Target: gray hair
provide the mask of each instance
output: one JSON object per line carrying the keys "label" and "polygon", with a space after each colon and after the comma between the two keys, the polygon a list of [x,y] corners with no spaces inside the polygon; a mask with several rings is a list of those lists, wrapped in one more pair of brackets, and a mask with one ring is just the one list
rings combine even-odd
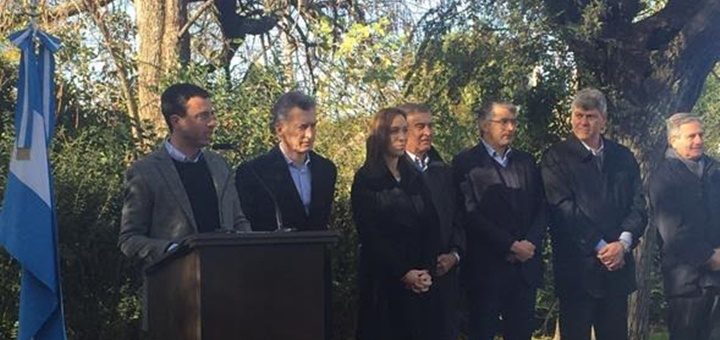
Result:
{"label": "gray hair", "polygon": [[407,116],[418,113],[427,113],[432,115],[432,112],[429,106],[426,105],[421,103],[415,103],[409,102],[411,103],[406,103],[397,107],[399,109],[404,112]]}
{"label": "gray hair", "polygon": [[682,125],[693,122],[696,122],[702,125],[703,123],[701,119],[697,116],[693,114],[689,113],[675,113],[669,117],[666,121],[667,135],[667,140],[669,144],[671,142],[671,138],[678,137],[680,128]]}
{"label": "gray hair", "polygon": [[517,116],[517,106],[509,102],[503,101],[490,100],[483,103],[479,110],[476,111],[476,115],[479,123],[483,123],[489,120],[492,116],[493,108],[496,106],[504,107],[512,113]]}
{"label": "gray hair", "polygon": [[271,122],[270,126],[271,132],[275,133],[275,127],[278,122],[286,119],[289,111],[296,107],[297,107],[305,111],[315,109],[316,105],[314,98],[299,91],[292,91],[284,94],[275,102],[271,110]]}
{"label": "gray hair", "polygon": [[572,103],[572,107],[587,111],[592,110],[598,110],[603,116],[607,117],[607,101],[605,96],[602,92],[597,89],[593,88],[585,88],[577,92],[573,99]]}

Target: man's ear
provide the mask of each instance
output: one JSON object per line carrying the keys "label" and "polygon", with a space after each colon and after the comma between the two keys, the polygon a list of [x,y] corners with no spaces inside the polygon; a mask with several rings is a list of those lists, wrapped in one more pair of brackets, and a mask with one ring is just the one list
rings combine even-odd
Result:
{"label": "man's ear", "polygon": [[485,124],[488,122],[479,120],[477,122],[478,133],[479,131],[480,136],[482,136],[483,135]]}
{"label": "man's ear", "polygon": [[171,126],[176,126],[179,122],[181,117],[178,115],[174,114],[170,116],[169,119]]}

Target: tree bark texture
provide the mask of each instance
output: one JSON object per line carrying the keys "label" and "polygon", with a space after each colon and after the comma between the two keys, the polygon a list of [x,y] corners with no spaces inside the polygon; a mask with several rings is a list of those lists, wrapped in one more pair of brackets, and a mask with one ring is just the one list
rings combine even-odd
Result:
{"label": "tree bark texture", "polygon": [[177,36],[187,20],[187,11],[186,0],[135,0],[136,17],[139,43],[137,59],[138,79],[138,109],[141,120],[150,122],[161,137],[168,131],[160,110],[160,94],[163,89],[159,87],[163,78],[177,71],[183,63],[190,60],[189,36],[186,32],[181,38]]}
{"label": "tree bark texture", "polygon": [[[607,133],[632,149],[641,164],[643,174],[647,175],[661,158],[666,146],[664,119],[673,113],[690,111],[698,100],[707,77],[720,57],[720,0],[668,0],[664,8],[641,20],[635,20],[642,7],[641,0],[543,0],[549,16],[575,56],[582,85],[598,87],[608,95],[610,121]],[[649,335],[648,317],[650,297],[648,281],[652,270],[652,258],[657,247],[657,236],[654,228],[647,228],[641,245],[634,251],[637,259],[638,292],[633,295],[629,308],[630,339],[645,340]],[[599,28],[587,37],[578,34],[588,17],[588,11],[599,4]]]}

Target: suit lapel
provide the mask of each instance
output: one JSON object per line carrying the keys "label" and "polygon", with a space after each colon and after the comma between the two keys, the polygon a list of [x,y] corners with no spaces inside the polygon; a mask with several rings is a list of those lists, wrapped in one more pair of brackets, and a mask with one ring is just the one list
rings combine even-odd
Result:
{"label": "suit lapel", "polygon": [[[322,202],[326,199],[331,199],[333,198],[321,197],[320,195],[329,191],[327,187],[333,185],[333,183],[329,183],[331,178],[330,174],[326,171],[327,169],[321,166],[312,150],[308,155],[310,158],[311,190],[311,200],[308,218],[313,221],[313,218],[323,206]],[[315,227],[325,227],[323,226],[312,226]]]}
{"label": "suit lapel", "polygon": [[[482,143],[481,141],[476,147],[475,153],[479,161],[480,166],[472,170],[476,174],[472,177],[479,177],[485,186],[483,190],[489,186],[494,185],[498,185],[507,186],[501,176],[497,167],[500,166],[489,154]],[[499,190],[499,195],[506,203],[512,207],[512,200],[506,195],[508,194],[506,190]],[[510,161],[510,165],[514,162]]]}
{"label": "suit lapel", "polygon": [[448,197],[445,193],[446,188],[445,186],[451,184],[445,182],[441,176],[443,176],[442,172],[445,164],[440,160],[429,157],[430,161],[425,172],[421,173],[408,157],[407,160],[410,166],[418,171],[427,188],[430,193],[430,199],[435,209],[440,225],[440,232],[442,244],[447,244],[450,234],[452,221],[450,220],[451,216],[445,212],[450,209],[446,207],[452,202],[442,201]]}
{"label": "suit lapel", "polygon": [[603,138],[603,162],[601,170],[598,168],[594,161],[592,153],[573,135],[572,141],[577,160],[576,182],[579,187],[577,191],[584,195],[578,195],[579,203],[581,210],[592,220],[599,225],[602,225],[602,221],[612,214],[611,208],[608,204],[606,198],[611,184],[609,180],[611,172],[616,170],[611,167],[615,164],[616,151],[613,144],[608,140]]}
{"label": "suit lapel", "polygon": [[222,205],[222,196],[226,185],[230,175],[227,170],[227,166],[225,162],[214,154],[208,151],[205,151],[203,157],[205,157],[206,163],[210,172],[215,189],[218,203],[219,207],[223,206]]}
{"label": "suit lapel", "polygon": [[192,228],[197,232],[197,227],[193,212],[186,191],[172,160],[162,145],[161,148],[153,153],[153,157],[155,161],[156,166],[161,178],[163,178],[168,190],[176,200],[181,209],[185,214]]}
{"label": "suit lapel", "polygon": [[278,145],[271,150],[271,158],[270,169],[267,170],[268,181],[274,192],[283,215],[283,220],[290,220],[290,216],[306,216],[300,195],[297,190],[289,171],[287,162]]}

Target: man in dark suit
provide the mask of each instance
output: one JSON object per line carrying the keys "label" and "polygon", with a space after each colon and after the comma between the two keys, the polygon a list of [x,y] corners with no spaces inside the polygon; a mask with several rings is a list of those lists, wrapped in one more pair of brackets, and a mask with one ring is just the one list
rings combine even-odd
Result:
{"label": "man in dark suit", "polygon": [[465,237],[460,218],[457,196],[453,181],[452,170],[442,159],[438,152],[432,146],[434,131],[432,115],[430,109],[424,105],[413,103],[409,103],[399,107],[406,115],[408,126],[405,160],[410,162],[414,169],[418,171],[429,194],[439,221],[441,255],[437,256],[432,289],[436,291],[442,304],[444,319],[444,339],[456,339],[459,332],[457,317],[458,308],[457,304],[458,286],[456,268],[460,261],[460,254],[464,251]]}
{"label": "man in dark suit", "polygon": [[334,164],[329,160],[312,151],[316,135],[316,105],[314,99],[300,92],[290,92],[281,96],[273,106],[271,127],[280,142],[269,151],[252,160],[241,165],[236,171],[236,184],[242,207],[254,230],[273,230],[277,228],[290,228],[298,230],[324,230],[328,228],[337,172]]}
{"label": "man in dark suit", "polygon": [[[517,127],[516,106],[505,102],[489,102],[478,113],[478,121],[481,137],[477,145],[458,154],[453,161],[453,168],[463,196],[466,216],[467,246],[465,265],[470,299],[470,340],[492,339],[500,328],[506,340],[529,340],[532,336],[536,290],[542,281],[541,260],[541,250],[546,227],[545,207],[539,170],[532,155],[511,147]],[[503,322],[500,326],[500,315]]]}
{"label": "man in dark suit", "polygon": [[547,199],[551,215],[550,231],[552,238],[555,281],[556,291],[560,301],[560,338],[577,340],[590,339],[591,327],[595,328],[596,340],[627,340],[627,296],[636,289],[634,261],[631,251],[644,231],[647,219],[638,163],[629,149],[602,136],[607,119],[607,105],[605,97],[599,90],[588,88],[578,92],[573,100],[571,114],[572,135],[550,147],[543,157],[541,169]]}
{"label": "man in dark suit", "polygon": [[670,147],[666,150],[665,157],[650,177],[648,194],[651,208],[651,221],[659,230],[662,240],[662,268],[665,294],[669,307],[668,326],[671,340],[693,339],[697,340],[718,339],[720,335],[720,309],[717,296],[720,292],[720,208],[720,166],[716,160],[704,154],[703,126],[699,118],[687,113],[678,113],[667,119],[667,134]]}

